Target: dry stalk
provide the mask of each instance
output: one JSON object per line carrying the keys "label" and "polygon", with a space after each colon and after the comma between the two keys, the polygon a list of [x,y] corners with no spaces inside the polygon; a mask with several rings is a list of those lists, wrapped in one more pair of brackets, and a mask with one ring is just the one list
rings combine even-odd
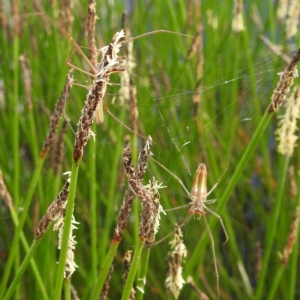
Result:
{"label": "dry stalk", "polygon": [[74,18],[72,13],[73,7],[73,1],[71,0],[65,0],[61,1],[61,8],[59,13],[60,17],[60,27],[65,29],[67,32],[71,33],[72,29],[72,25]]}
{"label": "dry stalk", "polygon": [[74,161],[77,163],[79,159],[83,156],[84,150],[90,137],[91,133],[91,128],[97,106],[103,98],[105,94],[107,85],[109,81],[111,73],[118,73],[124,71],[124,67],[120,67],[119,64],[123,61],[118,57],[119,49],[122,45],[118,42],[124,37],[123,29],[121,32],[117,32],[114,36],[109,46],[103,48],[103,57],[101,63],[97,65],[99,72],[97,75],[87,96],[84,107],[82,111],[82,114],[79,120],[78,127],[76,134],[73,156]]}
{"label": "dry stalk", "polygon": [[202,84],[203,72],[204,57],[203,50],[203,29],[201,25],[199,25],[195,36],[188,52],[188,59],[192,59],[191,58],[196,52],[197,58],[197,79],[195,87],[195,91],[193,95],[193,101],[194,105],[193,114],[194,117],[197,116],[199,105],[201,101],[201,94],[200,92]]}
{"label": "dry stalk", "polygon": [[201,291],[195,283],[192,277],[190,276],[189,275],[186,281],[188,283],[189,283],[195,292],[199,300],[209,300],[209,298],[205,293]]}
{"label": "dry stalk", "polygon": [[10,210],[14,209],[13,208],[13,202],[12,197],[7,188],[7,187],[4,182],[2,172],[0,169],[0,196],[3,200],[9,209]]}
{"label": "dry stalk", "polygon": [[[127,223],[132,206],[136,195],[133,190],[129,187],[126,191],[125,195],[123,200],[122,207],[119,213],[117,225],[115,230],[113,239],[113,243],[119,243],[121,240],[123,236],[125,230],[127,226]],[[144,147],[139,155],[138,162],[138,166],[136,170],[139,180],[142,180],[147,167],[147,165],[148,157],[151,155],[150,148],[152,144],[152,140],[150,136],[149,136],[147,141]]]}
{"label": "dry stalk", "polygon": [[25,90],[25,94],[27,106],[29,111],[32,111],[33,106],[32,105],[31,97],[32,83],[32,79],[31,72],[29,67],[29,63],[24,53],[19,57],[19,61],[20,60],[23,73],[23,77]]}
{"label": "dry stalk", "polygon": [[69,96],[70,90],[72,86],[73,80],[73,72],[71,68],[68,73],[65,85],[61,94],[60,98],[57,103],[56,102],[55,108],[50,120],[50,127],[46,138],[40,155],[41,157],[45,157],[45,156],[50,149],[52,145],[54,135],[55,135],[59,122],[60,119],[66,104],[66,102]]}
{"label": "dry stalk", "polygon": [[37,230],[36,229],[35,239],[39,239],[43,237],[43,236],[50,226],[52,222],[57,220],[65,214],[66,207],[68,195],[69,181],[67,180],[57,197],[48,208],[45,214],[39,223]]}
{"label": "dry stalk", "polygon": [[97,18],[96,13],[96,1],[94,0],[89,0],[88,9],[88,13],[86,27],[86,33],[88,41],[89,56],[88,57],[92,64],[96,66],[97,54],[97,50],[95,36],[95,27]]}
{"label": "dry stalk", "polygon": [[271,98],[271,102],[268,108],[268,112],[271,113],[276,112],[286,98],[289,92],[291,86],[294,82],[294,78],[298,76],[297,67],[297,63],[299,62],[300,58],[300,47],[293,57],[290,63],[284,71],[280,74],[280,78],[273,93]]}
{"label": "dry stalk", "polygon": [[292,253],[294,244],[296,239],[299,222],[299,207],[297,207],[293,219],[290,229],[288,239],[282,255],[281,256],[281,263],[282,265],[286,265],[288,263],[291,253]]}
{"label": "dry stalk", "polygon": [[291,62],[291,58],[287,55],[282,53],[282,46],[276,45],[271,42],[267,37],[261,34],[259,37],[265,44],[269,49],[271,52],[280,57],[288,64]]}

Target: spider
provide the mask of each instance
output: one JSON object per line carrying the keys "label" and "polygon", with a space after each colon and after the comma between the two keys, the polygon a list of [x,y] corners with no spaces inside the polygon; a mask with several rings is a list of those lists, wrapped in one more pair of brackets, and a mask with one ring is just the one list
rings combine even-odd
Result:
{"label": "spider", "polygon": [[[180,178],[174,174],[164,166],[154,159],[152,158],[154,161],[169,173],[179,182],[187,194],[191,201],[189,204],[165,210],[166,212],[168,211],[180,209],[184,208],[189,207],[187,219],[177,227],[184,227],[190,220],[193,215],[204,216],[204,222],[211,242],[213,255],[214,264],[217,281],[217,285],[218,295],[220,299],[219,290],[219,276],[216,259],[214,243],[214,239],[206,219],[206,210],[212,214],[219,219],[224,232],[226,238],[224,244],[228,241],[228,235],[221,216],[208,207],[207,205],[214,203],[218,199],[207,200],[207,198],[215,189],[227,168],[227,166],[225,170],[221,176],[215,184],[210,191],[207,191],[207,172],[206,165],[202,163],[197,168],[194,179],[191,192],[189,192],[185,186]],[[166,236],[160,240],[151,245],[157,245],[171,235],[175,233],[176,229],[170,233]]]}

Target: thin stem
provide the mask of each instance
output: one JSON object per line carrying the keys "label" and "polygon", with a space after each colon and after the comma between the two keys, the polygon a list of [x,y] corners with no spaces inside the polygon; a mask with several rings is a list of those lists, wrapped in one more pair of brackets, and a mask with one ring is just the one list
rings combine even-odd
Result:
{"label": "thin stem", "polygon": [[[90,228],[91,250],[91,285],[94,285],[96,281],[97,275],[98,260],[97,251],[97,211],[96,188],[96,181],[97,183],[96,176],[96,143],[92,141],[89,145],[89,162],[90,186],[89,190],[90,200]],[[95,123],[92,127],[92,129],[95,133]]]}
{"label": "thin stem", "polygon": [[284,189],[286,182],[286,178],[288,170],[289,162],[289,158],[290,157],[286,156],[282,170],[281,174],[282,176],[279,181],[279,185],[278,190],[276,193],[276,197],[274,207],[272,211],[272,215],[269,223],[268,221],[269,226],[267,229],[267,239],[266,237],[267,244],[265,248],[263,259],[262,266],[254,299],[262,299],[264,290],[265,279],[268,271],[268,267],[274,243],[274,240],[276,233],[281,206],[283,199]]}
{"label": "thin stem", "polygon": [[139,272],[137,280],[136,296],[136,300],[142,300],[145,293],[146,279],[149,263],[151,248],[152,247],[145,247],[145,248],[142,255],[140,272]]}
{"label": "thin stem", "polygon": [[44,158],[40,158],[35,169],[26,197],[24,201],[23,207],[23,211],[20,219],[18,227],[16,228],[13,240],[9,253],[8,259],[6,264],[4,273],[1,281],[0,290],[0,298],[3,296],[5,289],[10,273],[11,268],[13,263],[14,262],[18,244],[23,227],[28,216],[28,213],[33,195],[35,188],[40,177],[41,170],[44,162]]}
{"label": "thin stem", "polygon": [[28,265],[38,246],[41,240],[41,239],[38,240],[34,240],[27,254],[19,268],[17,273],[13,280],[4,297],[3,300],[10,300],[18,284]]}
{"label": "thin stem", "polygon": [[61,300],[61,292],[64,279],[65,267],[66,260],[69,240],[70,234],[71,224],[73,212],[75,196],[77,183],[78,171],[81,158],[75,163],[74,160],[72,164],[71,177],[71,181],[70,183],[68,199],[64,223],[62,243],[61,248],[58,268],[57,273],[54,295],[53,299]]}
{"label": "thin stem", "polygon": [[141,257],[144,246],[144,240],[140,238],[134,252],[134,256],[133,257],[128,275],[125,286],[123,292],[121,300],[125,300],[129,299],[131,291],[137,271],[138,267],[140,264]]}
{"label": "thin stem", "polygon": [[95,288],[91,297],[90,300],[98,300],[100,294],[102,290],[104,284],[106,280],[108,274],[115,255],[119,245],[119,243],[112,243],[111,245],[108,253],[101,268],[101,270],[98,279],[96,283]]}

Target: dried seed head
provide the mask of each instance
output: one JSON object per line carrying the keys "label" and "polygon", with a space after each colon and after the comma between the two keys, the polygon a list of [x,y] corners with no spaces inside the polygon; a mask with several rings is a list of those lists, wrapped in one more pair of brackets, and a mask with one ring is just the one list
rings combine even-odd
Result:
{"label": "dried seed head", "polygon": [[39,223],[37,230],[36,229],[35,239],[38,239],[42,237],[48,229],[52,222],[57,220],[64,216],[65,212],[68,195],[69,181],[66,181],[66,182],[62,189],[55,200],[52,203],[48,208],[45,214]]}
{"label": "dried seed head", "polygon": [[180,228],[178,227],[176,233],[174,234],[174,238],[170,243],[172,249],[170,255],[172,259],[171,261],[168,261],[168,266],[167,277],[165,283],[167,290],[177,299],[182,288],[185,282],[185,281],[182,277],[182,266],[183,260],[187,255],[187,251],[182,239],[182,233]]}
{"label": "dried seed head", "polygon": [[56,132],[61,116],[66,104],[67,99],[68,99],[71,87],[74,80],[73,75],[73,71],[71,68],[68,73],[65,85],[61,94],[60,98],[56,104],[55,107],[54,111],[51,117],[50,122],[49,130],[42,149],[40,156],[43,157],[46,155],[52,145],[53,138]]}
{"label": "dried seed head", "polygon": [[298,85],[295,89],[292,95],[287,98],[286,105],[286,111],[285,115],[279,117],[280,119],[278,124],[278,128],[276,131],[278,141],[279,139],[278,152],[279,152],[285,155],[291,156],[293,153],[295,145],[296,147],[296,142],[299,136],[295,133],[297,129],[297,120],[300,114],[300,88]]}
{"label": "dried seed head", "polygon": [[98,105],[105,95],[107,84],[109,82],[110,76],[113,73],[124,72],[124,67],[119,67],[120,61],[118,55],[121,45],[120,41],[124,36],[124,31],[122,30],[115,34],[109,46],[106,46],[101,49],[102,56],[102,60],[100,64],[97,64],[98,73],[87,96],[84,107],[82,111],[82,114],[79,120],[78,127],[76,134],[73,156],[74,161],[77,162],[83,155],[84,150],[91,135],[90,132],[93,120],[95,116],[95,112],[98,106]]}
{"label": "dried seed head", "polygon": [[[122,237],[127,225],[127,223],[134,199],[136,195],[132,188],[130,186],[126,192],[123,200],[122,207],[119,214],[117,224],[114,235],[113,240],[114,243],[118,243],[121,241]],[[123,160],[125,165],[125,170],[127,165],[131,173],[137,173],[136,176],[140,181],[143,177],[146,170],[148,158],[150,154],[150,149],[152,142],[150,135],[144,147],[139,155],[138,166],[135,170],[131,162],[131,153],[129,147],[124,150]]]}
{"label": "dried seed head", "polygon": [[272,113],[278,110],[278,109],[286,98],[289,92],[291,86],[294,82],[294,78],[299,76],[298,75],[297,68],[297,63],[299,62],[300,58],[300,47],[297,52],[293,57],[290,63],[284,71],[280,74],[280,78],[272,95],[270,104],[268,110],[269,113]]}

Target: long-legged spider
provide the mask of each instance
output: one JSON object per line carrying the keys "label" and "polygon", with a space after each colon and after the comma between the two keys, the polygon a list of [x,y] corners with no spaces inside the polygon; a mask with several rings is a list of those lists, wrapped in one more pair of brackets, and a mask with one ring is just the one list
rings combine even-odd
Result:
{"label": "long-legged spider", "polygon": [[[91,62],[72,37],[66,30],[62,28],[54,21],[44,13],[38,13],[36,14],[45,17],[49,21],[56,27],[69,39],[72,44],[73,48],[70,52],[66,61],[66,65],[72,68],[90,76],[93,78],[96,78],[102,70],[102,66],[103,60],[95,65]],[[193,36],[167,30],[162,29],[146,33],[140,35],[121,42],[119,44],[123,46],[127,43],[142,37],[158,33],[164,33],[173,34],[181,36],[189,37],[193,38]],[[88,65],[91,71],[90,72],[80,68],[70,63],[71,58],[74,52],[75,50],[84,60]],[[99,101],[95,113],[95,119],[97,124],[102,124],[104,121],[103,105],[103,101]],[[125,71],[125,67],[121,66],[115,68],[111,70],[111,73],[119,73]],[[106,107],[107,112],[116,120],[127,129],[132,132],[132,130],[115,117]],[[106,51],[106,47],[99,50],[103,53]],[[125,57],[120,57],[120,62],[121,64]],[[85,86],[80,84],[75,84],[79,86]],[[107,80],[105,87],[106,89],[106,85],[109,84]],[[146,139],[143,135],[142,137]]]}
{"label": "long-legged spider", "polygon": [[[216,259],[214,243],[214,239],[206,219],[206,210],[212,214],[219,219],[224,232],[226,238],[224,244],[228,241],[228,235],[222,219],[220,215],[219,215],[207,206],[208,205],[215,202],[218,199],[207,200],[207,198],[213,191],[217,186],[225,171],[223,173],[215,184],[210,191],[207,191],[207,170],[205,164],[201,163],[198,167],[196,171],[192,188],[191,192],[189,192],[183,183],[181,179],[170,171],[164,166],[157,161],[152,158],[154,161],[169,173],[178,181],[186,192],[191,201],[189,204],[165,210],[166,212],[183,208],[189,207],[187,218],[178,227],[184,227],[190,220],[193,215],[204,216],[204,222],[211,242],[212,248],[215,271],[217,280],[217,285],[218,295],[219,297],[219,276]],[[153,245],[159,244],[161,242],[171,235],[175,233],[176,229],[170,233],[166,236],[160,240],[152,244]]]}

